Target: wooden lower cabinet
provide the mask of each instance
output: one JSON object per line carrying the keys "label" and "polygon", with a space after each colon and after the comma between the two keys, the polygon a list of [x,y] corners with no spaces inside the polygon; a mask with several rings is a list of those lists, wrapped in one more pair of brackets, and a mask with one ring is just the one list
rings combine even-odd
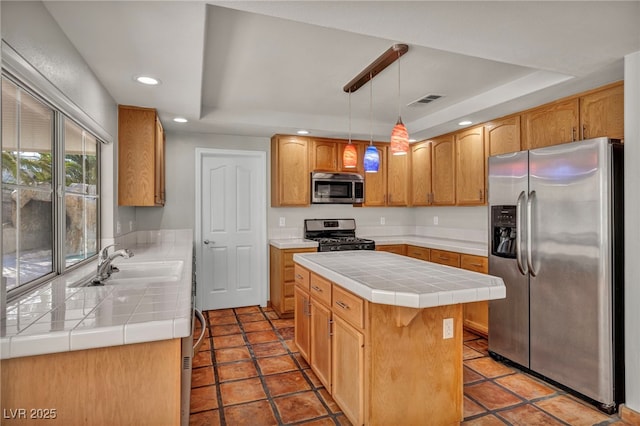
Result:
{"label": "wooden lower cabinet", "polygon": [[[488,301],[479,301],[465,304],[463,310],[464,326],[469,329],[484,336],[488,336]],[[467,270],[488,274],[488,257],[477,256],[465,254],[461,254],[460,267]]]}
{"label": "wooden lower cabinet", "polygon": [[407,245],[406,251],[406,255],[410,257],[426,261],[430,261],[430,249],[418,246]]}
{"label": "wooden lower cabinet", "polygon": [[[7,359],[1,361],[1,385],[2,391],[0,404],[5,410],[26,408],[26,418],[5,419],[1,424],[14,425],[41,424],[56,425],[180,425],[181,357],[181,338],[160,341]],[[30,409],[49,410],[50,418],[39,421],[30,418]]]}
{"label": "wooden lower cabinet", "polygon": [[310,330],[311,336],[310,359],[310,365],[312,369],[325,388],[329,390],[332,388],[332,380],[331,376],[332,368],[332,354],[331,337],[332,315],[331,310],[320,302],[312,297],[311,300],[311,317]]}
{"label": "wooden lower cabinet", "polygon": [[406,245],[404,244],[392,244],[388,245],[377,245],[375,249],[377,251],[382,251],[389,252],[401,255],[406,255]]}
{"label": "wooden lower cabinet", "polygon": [[460,267],[460,255],[459,253],[442,250],[435,249],[431,249],[430,257],[430,261],[436,263],[456,267]]}
{"label": "wooden lower cabinet", "polygon": [[295,283],[293,255],[296,253],[311,252],[318,251],[314,248],[279,249],[270,245],[270,293],[269,300],[271,306],[281,318],[292,318],[294,311],[294,287]]}
{"label": "wooden lower cabinet", "polygon": [[332,355],[333,359],[332,380],[332,396],[334,400],[340,407],[345,415],[353,425],[365,425],[364,412],[364,380],[365,368],[364,364],[365,354],[364,348],[365,344],[364,335],[343,319],[336,315],[333,322],[333,332]]}
{"label": "wooden lower cabinet", "polygon": [[300,353],[305,359],[309,360],[310,350],[310,321],[311,317],[310,308],[310,302],[308,293],[296,285],[294,290],[295,294],[294,341],[298,348]]}

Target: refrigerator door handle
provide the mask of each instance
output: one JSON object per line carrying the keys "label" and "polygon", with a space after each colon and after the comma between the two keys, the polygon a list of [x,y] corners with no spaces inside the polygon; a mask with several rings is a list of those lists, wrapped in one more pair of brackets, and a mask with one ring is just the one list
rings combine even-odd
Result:
{"label": "refrigerator door handle", "polygon": [[519,195],[516,205],[516,256],[517,264],[518,268],[522,275],[527,275],[528,271],[527,264],[522,261],[522,243],[521,243],[523,235],[522,230],[522,212],[523,204],[526,199],[526,192],[522,191]]}
{"label": "refrigerator door handle", "polygon": [[534,268],[533,264],[532,243],[532,217],[533,203],[536,196],[536,190],[530,192],[527,202],[527,212],[526,216],[527,226],[527,262],[529,271],[532,277],[536,277],[537,273]]}

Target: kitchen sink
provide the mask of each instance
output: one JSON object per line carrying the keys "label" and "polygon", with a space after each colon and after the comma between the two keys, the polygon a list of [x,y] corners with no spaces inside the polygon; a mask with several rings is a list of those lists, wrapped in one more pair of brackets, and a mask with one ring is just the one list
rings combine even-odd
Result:
{"label": "kitchen sink", "polygon": [[119,270],[113,273],[109,278],[101,282],[95,282],[95,275],[88,279],[79,282],[72,287],[80,287],[98,285],[111,285],[140,283],[159,282],[171,282],[181,280],[184,265],[184,261],[180,260],[171,260],[169,261],[138,261],[134,262],[126,261],[112,265]]}

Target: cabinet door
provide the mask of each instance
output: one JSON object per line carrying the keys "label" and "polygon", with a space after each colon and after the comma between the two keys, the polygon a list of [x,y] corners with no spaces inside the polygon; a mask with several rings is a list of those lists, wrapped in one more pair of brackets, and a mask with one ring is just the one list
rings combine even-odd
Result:
{"label": "cabinet door", "polygon": [[522,115],[523,125],[523,146],[527,149],[532,149],[574,141],[578,139],[578,125],[579,103],[578,98],[566,100],[552,103],[525,113]]}
{"label": "cabinet door", "polygon": [[486,159],[485,155],[484,132],[483,126],[479,126],[474,128],[457,133],[455,137],[456,145],[456,199],[458,205],[481,205],[485,203],[485,169]]}
{"label": "cabinet door", "polygon": [[310,355],[311,359],[310,366],[327,390],[331,390],[331,330],[332,321],[331,320],[331,310],[323,305],[318,301],[312,298],[311,303],[311,340]]}
{"label": "cabinet door", "polygon": [[364,336],[359,331],[337,316],[334,316],[332,354],[333,367],[332,372],[332,397],[340,407],[347,418],[355,425],[364,425]]}
{"label": "cabinet door", "polygon": [[387,152],[386,147],[376,146],[380,157],[379,169],[377,173],[365,173],[365,200],[364,204],[367,206],[385,206],[386,204],[387,187],[386,166],[386,154]]}
{"label": "cabinet door", "polygon": [[454,139],[452,135],[441,137],[432,140],[432,205],[455,205],[455,158]]}
{"label": "cabinet door", "polygon": [[[463,318],[464,326],[477,333],[488,336],[488,301],[481,301],[464,304],[463,307]],[[488,258],[484,257],[465,254],[460,254],[460,264],[461,268],[482,273],[488,273]]]}
{"label": "cabinet door", "polygon": [[432,190],[431,186],[431,143],[427,141],[411,145],[411,187],[409,204],[413,206],[427,206],[431,204],[431,194]]}
{"label": "cabinet door", "polygon": [[311,171],[324,171],[333,172],[337,171],[338,166],[337,163],[337,144],[335,141],[313,140],[311,144]]}
{"label": "cabinet door", "polygon": [[407,206],[408,204],[410,165],[410,154],[402,155],[392,155],[388,149],[387,166],[387,206]]}
{"label": "cabinet door", "polygon": [[521,128],[520,124],[521,120],[520,116],[514,116],[499,120],[495,120],[484,124],[485,144],[488,148],[489,156],[521,151]]}
{"label": "cabinet door", "polygon": [[307,206],[310,202],[310,180],[308,146],[308,139],[291,136],[275,136],[272,140],[272,206]]}
{"label": "cabinet door", "polygon": [[165,191],[166,193],[165,174],[165,134],[160,120],[156,117],[155,124],[156,122],[155,142],[156,146],[155,155],[155,205],[164,206],[166,199]]}
{"label": "cabinet door", "polygon": [[581,139],[587,139],[599,137],[606,137],[618,139],[624,139],[624,86],[620,83],[612,87],[586,95],[580,98],[580,105]]}
{"label": "cabinet door", "polygon": [[421,247],[417,246],[409,245],[407,247],[407,256],[418,259],[426,261],[430,261],[430,249],[428,248]]}
{"label": "cabinet door", "polygon": [[309,362],[310,336],[310,316],[309,295],[297,286],[295,288],[295,294],[294,331],[294,340],[303,358]]}

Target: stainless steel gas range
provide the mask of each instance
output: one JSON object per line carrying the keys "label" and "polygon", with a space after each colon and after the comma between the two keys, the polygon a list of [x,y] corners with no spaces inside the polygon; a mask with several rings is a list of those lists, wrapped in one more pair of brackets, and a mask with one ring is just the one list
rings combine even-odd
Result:
{"label": "stainless steel gas range", "polygon": [[356,237],[355,232],[356,226],[355,219],[306,219],[304,222],[304,238],[318,242],[318,252],[357,250],[375,250],[375,241]]}

